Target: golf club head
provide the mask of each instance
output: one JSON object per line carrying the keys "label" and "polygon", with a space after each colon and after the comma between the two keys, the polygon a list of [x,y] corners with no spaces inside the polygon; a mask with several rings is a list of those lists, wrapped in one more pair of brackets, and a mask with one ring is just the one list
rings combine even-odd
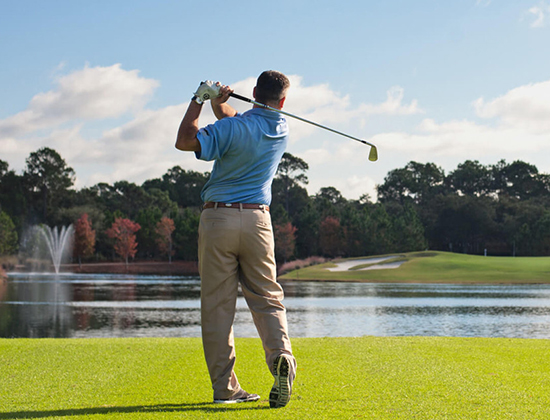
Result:
{"label": "golf club head", "polygon": [[375,146],[371,146],[371,147],[368,158],[370,161],[374,161],[373,162],[378,160],[378,156],[377,149]]}

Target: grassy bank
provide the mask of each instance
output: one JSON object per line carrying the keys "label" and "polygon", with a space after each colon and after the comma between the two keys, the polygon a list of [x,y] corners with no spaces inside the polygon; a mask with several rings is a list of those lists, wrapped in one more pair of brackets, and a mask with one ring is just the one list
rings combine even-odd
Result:
{"label": "grassy bank", "polygon": [[265,418],[306,419],[310,418],[453,419],[549,419],[548,392],[550,385],[550,340],[463,338],[392,337],[345,338],[295,339],[293,343],[299,366],[293,397],[288,407],[277,410],[268,409],[267,399],[272,380],[263,361],[261,344],[258,339],[237,339],[237,371],[243,387],[262,396],[261,402],[227,406],[211,405],[211,392],[199,338],[158,339],[112,339],[0,340],[0,419],[78,419],[82,418],[115,419],[240,418],[260,419]]}
{"label": "grassy bank", "polygon": [[488,257],[440,252],[414,252],[416,253],[395,254],[395,258],[386,262],[399,261],[405,261],[399,268],[378,270],[360,270],[365,264],[358,260],[357,266],[345,271],[330,271],[326,268],[337,266],[333,262],[313,266],[289,272],[280,278],[288,280],[323,280],[346,281],[385,282],[453,283],[550,283],[550,257]]}

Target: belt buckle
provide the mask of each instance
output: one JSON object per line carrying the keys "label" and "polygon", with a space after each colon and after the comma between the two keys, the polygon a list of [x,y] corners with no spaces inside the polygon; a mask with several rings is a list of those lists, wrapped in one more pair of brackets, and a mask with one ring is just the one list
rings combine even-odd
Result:
{"label": "belt buckle", "polygon": [[225,207],[232,207],[232,204],[230,203],[225,203],[225,205],[224,203]]}

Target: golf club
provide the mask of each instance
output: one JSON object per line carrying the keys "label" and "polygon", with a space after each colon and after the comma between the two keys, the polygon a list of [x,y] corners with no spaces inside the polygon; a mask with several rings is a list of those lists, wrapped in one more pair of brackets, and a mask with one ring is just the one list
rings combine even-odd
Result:
{"label": "golf club", "polygon": [[371,147],[368,159],[371,161],[377,161],[378,157],[377,149],[375,145],[366,141],[349,135],[317,123],[303,118],[275,108],[262,104],[251,99],[247,98],[235,93],[231,93],[230,96],[237,99],[268,109],[299,120],[343,136],[355,140]]}

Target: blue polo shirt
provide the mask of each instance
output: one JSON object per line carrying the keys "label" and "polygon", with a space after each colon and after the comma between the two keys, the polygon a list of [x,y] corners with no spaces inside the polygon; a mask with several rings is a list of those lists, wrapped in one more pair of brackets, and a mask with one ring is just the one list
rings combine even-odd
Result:
{"label": "blue polo shirt", "polygon": [[288,125],[282,114],[262,108],[254,108],[244,113],[231,117],[224,118],[199,130],[197,137],[201,145],[201,152],[196,153],[197,158],[206,161],[215,161],[210,178],[203,188],[201,195],[203,202],[209,201],[227,203],[249,203],[270,205],[271,201],[271,185],[279,163],[286,148],[288,137]]}

